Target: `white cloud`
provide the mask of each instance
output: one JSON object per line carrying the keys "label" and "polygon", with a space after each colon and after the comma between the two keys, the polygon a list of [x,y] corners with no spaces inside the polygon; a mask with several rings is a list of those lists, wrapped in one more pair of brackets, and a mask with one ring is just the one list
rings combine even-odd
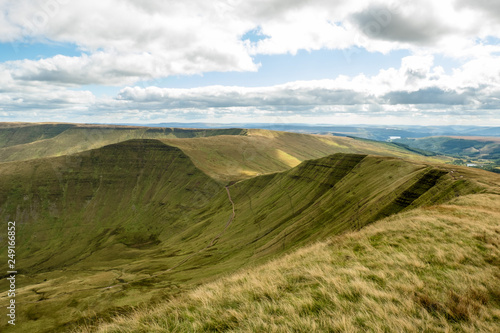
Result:
{"label": "white cloud", "polygon": [[[418,51],[436,52],[466,57],[500,51],[498,47],[479,44],[477,38],[500,35],[500,23],[496,4],[490,11],[488,1],[456,0],[433,1],[429,0],[411,1],[382,0],[378,1],[276,0],[152,1],[90,0],[86,1],[46,0],[0,1],[1,41],[37,40],[73,43],[87,53],[79,57],[58,57],[36,61],[22,61],[11,64],[20,80],[44,80],[66,84],[103,84],[122,85],[144,79],[216,71],[254,71],[259,68],[252,60],[252,55],[294,53],[299,50],[346,49],[355,46],[382,52],[403,48]],[[240,39],[246,32],[258,28],[268,38],[252,43]],[[484,16],[489,18],[485,25]]]}
{"label": "white cloud", "polygon": [[[434,66],[432,56],[411,56],[403,58],[400,68],[380,71],[378,75],[369,77],[361,75],[352,78],[341,76],[334,80],[302,81],[267,87],[238,87],[216,86],[186,89],[126,87],[117,96],[117,100],[130,108],[163,112],[170,115],[184,112],[191,113],[195,110],[201,114],[208,113],[222,115],[228,110],[236,110],[241,114],[257,114],[262,111],[266,111],[275,116],[298,116],[313,117],[358,112],[367,116],[393,116],[408,120],[409,114],[418,115],[427,118],[434,116],[442,117],[470,115],[476,117],[483,117],[491,114],[491,109],[500,108],[500,59],[492,59],[488,66],[482,68],[480,60],[472,60],[450,74],[446,74],[440,66]],[[497,117],[490,121],[500,121]]]}
{"label": "white cloud", "polygon": [[299,119],[313,121],[319,119],[335,119],[341,115],[352,117],[357,112],[361,120],[369,117],[399,119],[401,124],[416,116],[427,121],[431,119],[445,119],[450,122],[451,117],[458,117],[456,121],[471,118],[475,121],[488,117],[488,123],[500,123],[500,117],[494,113],[500,106],[500,57],[486,60],[476,59],[467,62],[448,75],[441,67],[434,65],[432,55],[403,57],[400,67],[381,71],[375,76],[358,75],[354,77],[340,76],[333,80],[300,81],[265,87],[214,86],[185,89],[150,87],[125,87],[113,98],[97,98],[88,91],[69,90],[56,85],[33,81],[31,85],[23,86],[0,67],[0,86],[0,108],[9,114],[22,113],[26,110],[49,112],[50,116],[61,117],[61,112],[68,116],[79,114],[82,121],[117,121],[121,119],[135,119],[139,121],[149,121],[169,119],[227,121],[264,121],[273,117],[290,120]]}
{"label": "white cloud", "polygon": [[[500,6],[489,0],[404,0],[351,1],[345,0],[256,0],[172,1],[97,0],[79,1],[57,0],[33,0],[17,1],[0,0],[0,42],[53,42],[74,44],[82,51],[80,56],[55,56],[47,59],[0,62],[0,107],[4,113],[21,112],[26,109],[74,112],[84,110],[90,116],[126,115],[140,118],[170,116],[181,117],[217,117],[237,112],[248,117],[265,115],[289,117],[325,114],[352,114],[357,110],[363,114],[378,115],[407,116],[412,112],[430,115],[446,109],[457,114],[465,110],[486,115],[500,105],[500,45],[490,41],[500,37]],[[349,49],[356,47],[385,53],[399,49],[409,50],[412,56],[404,58],[400,67],[383,70],[375,76],[340,76],[331,80],[295,82],[277,86],[252,88],[218,86],[188,89],[142,88],[132,87],[136,82],[175,75],[189,75],[217,71],[256,71],[259,67],[252,57],[261,54],[293,54],[301,50],[342,49],[349,57]],[[97,98],[89,92],[78,90],[80,86],[90,84],[124,86],[116,99]],[[455,58],[464,64],[449,73],[433,63],[439,53]],[[257,28],[264,38],[254,42],[241,39],[248,32]]]}

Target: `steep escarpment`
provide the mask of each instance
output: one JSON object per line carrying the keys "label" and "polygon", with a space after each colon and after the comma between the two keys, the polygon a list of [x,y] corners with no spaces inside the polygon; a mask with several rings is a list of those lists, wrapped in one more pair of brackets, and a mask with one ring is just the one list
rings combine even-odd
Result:
{"label": "steep escarpment", "polygon": [[79,154],[20,163],[5,163],[0,165],[1,178],[0,183],[0,213],[2,220],[15,220],[19,224],[18,237],[29,245],[20,248],[20,255],[24,255],[22,271],[33,272],[57,268],[61,265],[68,265],[100,249],[106,248],[114,244],[122,244],[128,247],[139,247],[158,242],[159,235],[174,227],[175,223],[183,213],[203,204],[222,187],[197,169],[186,155],[177,148],[168,146],[156,140],[132,140]]}
{"label": "steep escarpment", "polygon": [[[481,191],[481,187],[471,180],[462,178],[454,179],[446,169],[420,164],[411,163],[400,159],[351,154],[335,154],[321,159],[305,161],[298,166],[286,172],[262,176],[239,182],[230,187],[236,207],[236,218],[223,243],[219,244],[218,249],[221,253],[227,253],[241,261],[243,256],[250,261],[276,254],[305,243],[324,238],[347,230],[358,229],[380,218],[413,208],[443,202],[457,196]],[[193,219],[201,222],[178,236],[191,239],[200,225],[210,229],[211,218],[205,219],[204,216],[212,216],[223,207],[224,197],[220,194],[214,199],[211,213],[204,212]],[[196,264],[203,267],[201,261]]]}
{"label": "steep escarpment", "polygon": [[[235,183],[225,188],[200,170],[182,150],[157,140],[131,140],[85,152],[61,157],[0,164],[0,219],[17,221],[17,237],[24,243],[19,248],[19,303],[24,305],[17,314],[24,328],[33,332],[66,330],[69,324],[128,310],[129,306],[160,301],[193,286],[247,266],[255,265],[309,243],[325,239],[349,230],[356,230],[382,217],[482,190],[468,174],[425,164],[418,164],[395,158],[341,153],[303,162],[288,171],[259,176]],[[5,255],[6,247],[3,239],[0,255]]]}

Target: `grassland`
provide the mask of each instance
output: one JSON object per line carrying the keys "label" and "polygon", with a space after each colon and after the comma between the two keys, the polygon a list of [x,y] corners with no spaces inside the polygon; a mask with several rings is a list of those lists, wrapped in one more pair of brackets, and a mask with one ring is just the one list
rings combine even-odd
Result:
{"label": "grassland", "polygon": [[[42,129],[27,123],[0,126],[3,131],[1,154],[13,148],[21,161],[0,162],[0,219],[18,221],[17,237],[20,241],[18,253],[19,268],[17,292],[19,326],[12,328],[0,323],[2,332],[64,332],[86,323],[92,326],[100,320],[108,321],[118,314],[130,314],[142,306],[148,308],[139,315],[149,316],[155,307],[168,309],[179,301],[189,304],[193,289],[235,272],[240,275],[250,273],[249,269],[264,272],[270,259],[277,265],[297,255],[279,259],[293,251],[315,252],[318,246],[328,249],[344,238],[336,236],[358,230],[385,218],[426,211],[420,208],[459,202],[457,198],[496,198],[500,191],[500,177],[489,172],[439,163],[444,159],[420,155],[397,145],[350,138],[300,134],[263,130],[191,130],[75,125],[45,124]],[[211,326],[211,314],[189,307],[193,314],[191,325],[164,319],[172,326],[162,327],[146,318],[153,326],[143,326],[142,331],[166,330],[250,330],[259,328],[253,324],[235,326],[232,318],[228,325],[223,313],[218,314],[222,319]],[[285,309],[292,309],[296,291],[304,289],[296,295],[310,301],[317,290],[292,279],[297,288],[286,291],[289,304],[267,317],[273,326],[260,326],[265,331],[287,331],[291,328],[274,317],[286,317]],[[447,300],[430,293],[441,306],[436,316],[444,316]],[[250,315],[267,296],[258,297],[244,310]],[[6,257],[6,244],[4,238],[0,242],[0,257]],[[487,309],[495,305],[489,289]],[[6,279],[1,279],[0,290],[6,290]],[[2,307],[7,298],[5,293],[0,293]],[[235,322],[245,323],[241,313]],[[290,269],[300,269],[298,261]],[[268,301],[274,304],[279,300],[271,297]],[[315,307],[315,315],[325,315]],[[128,319],[119,317],[124,326]],[[172,308],[173,313],[184,314]]]}
{"label": "grassland", "polygon": [[0,127],[0,162],[17,161],[48,157],[60,156],[77,153],[111,144],[133,139],[183,138],[190,138],[203,136],[226,135],[242,135],[246,131],[241,129],[190,129],[168,128],[153,128],[133,126],[66,124],[24,124],[10,123]]}
{"label": "grassland", "polygon": [[259,175],[288,170],[306,160],[318,158],[337,153],[348,153],[365,154],[398,157],[418,162],[443,162],[451,160],[445,157],[431,157],[416,153],[394,144],[354,138],[320,135],[311,135],[267,130],[249,129],[243,136],[227,136],[223,135],[190,139],[160,139],[166,144],[178,147],[186,153],[198,168],[213,178],[222,182],[236,181],[253,177]]}
{"label": "grassland", "polygon": [[318,158],[335,153],[355,153],[399,157],[416,161],[428,161],[442,162],[450,160],[444,157],[427,157],[394,144],[352,138],[301,134],[257,129],[198,129],[150,128],[144,127],[68,124],[14,124],[0,126],[0,162],[19,161],[42,158],[69,155],[132,139],[160,139],[168,145],[175,146],[184,151],[199,169],[218,181],[224,183],[250,178],[257,175],[287,170],[305,160]]}
{"label": "grassland", "polygon": [[111,322],[75,329],[79,333],[100,332],[333,332],[498,332],[500,328],[500,261],[500,225],[500,198],[498,194],[477,194],[457,198],[445,204],[416,209],[381,220],[357,232],[350,232],[298,250],[291,254],[263,265],[242,270],[152,307],[137,309],[133,314],[114,318]]}
{"label": "grassland", "polygon": [[[234,183],[229,189],[236,206],[236,219],[215,244],[200,252],[220,234],[232,210],[224,187],[197,168],[183,151],[157,140],[131,140],[86,152],[68,156],[0,164],[1,219],[19,221],[18,238],[25,242],[17,254],[22,267],[19,272],[18,299],[20,306],[18,315],[24,329],[31,332],[48,331],[65,331],[69,325],[127,310],[132,305],[156,302],[223,274],[265,261],[311,242],[349,230],[357,229],[387,215],[467,194],[485,190],[477,175],[444,168],[422,163],[418,164],[395,158],[339,153],[319,159],[306,161],[287,171],[259,176]],[[5,244],[0,253],[5,254]]]}
{"label": "grassland", "polygon": [[451,156],[468,158],[494,160],[495,159],[500,159],[500,142],[499,138],[475,137],[432,137],[413,139],[400,139],[394,140],[413,147]]}

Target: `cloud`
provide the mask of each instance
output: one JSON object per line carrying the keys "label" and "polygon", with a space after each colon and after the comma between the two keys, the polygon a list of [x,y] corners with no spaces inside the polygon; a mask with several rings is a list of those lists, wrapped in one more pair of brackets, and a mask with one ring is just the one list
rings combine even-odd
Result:
{"label": "cloud", "polygon": [[184,89],[129,86],[121,89],[115,98],[94,96],[91,92],[69,89],[53,83],[32,80],[30,85],[25,85],[0,66],[0,108],[11,115],[24,114],[27,110],[48,114],[57,119],[65,116],[72,117],[78,113],[80,121],[116,122],[120,119],[135,119],[139,121],[151,121],[168,118],[172,121],[201,120],[242,122],[267,121],[273,117],[283,120],[326,119],[338,121],[341,115],[354,119],[385,118],[406,120],[416,116],[425,119],[444,117],[456,116],[465,119],[476,117],[474,121],[488,117],[488,122],[500,122],[494,110],[500,106],[500,59],[471,60],[449,74],[435,64],[432,55],[403,57],[400,67],[383,70],[372,76],[359,75],[352,77],[340,76],[335,79],[291,82],[284,84],[264,87],[212,86]]}
{"label": "cloud", "polygon": [[420,45],[432,45],[442,38],[449,34],[453,30],[440,17],[436,16],[432,5],[428,2],[413,2],[411,3],[405,2],[405,11],[401,10],[396,12],[386,5],[372,5],[362,11],[352,14],[350,18],[357,28],[366,36],[370,38],[396,42]]}
{"label": "cloud", "polygon": [[129,87],[122,89],[118,95],[118,99],[138,103],[148,103],[150,107],[169,109],[190,108],[198,108],[203,109],[207,108],[236,107],[263,107],[284,106],[282,107],[329,105],[354,105],[369,101],[369,97],[359,92],[338,88],[329,89],[324,86],[332,82],[324,81],[311,81],[309,82],[293,82],[288,84],[269,87],[250,88],[244,87],[235,87],[215,86],[187,89],[175,89],[152,87],[143,88],[137,87]]}
{"label": "cloud", "polygon": [[[354,46],[382,52],[399,49],[421,50],[470,57],[477,53],[490,54],[500,48],[477,43],[477,38],[492,36],[500,37],[499,20],[491,19],[486,27],[482,22],[484,16],[498,18],[498,6],[482,0],[404,1],[382,0],[378,1],[274,0],[219,0],[209,1],[195,0],[187,2],[150,0],[145,2],[110,0],[69,1],[65,0],[27,0],[22,2],[2,1],[0,15],[1,41],[11,42],[28,41],[70,43],[77,46],[83,53],[77,57],[56,57],[35,61],[21,61],[11,64],[17,79],[80,85],[89,84],[127,85],[140,80],[178,75],[189,75],[217,71],[255,71],[259,69],[252,57],[259,54],[294,54],[300,50],[339,49],[346,50]],[[241,39],[245,33],[257,29],[267,37],[253,42]]]}
{"label": "cloud", "polygon": [[[0,63],[0,107],[2,114],[21,113],[29,109],[59,117],[79,112],[82,117],[156,119],[175,116],[180,119],[229,116],[233,113],[247,117],[315,117],[321,115],[354,115],[407,117],[412,114],[431,115],[444,110],[457,114],[468,110],[476,115],[490,115],[500,104],[500,42],[500,6],[495,2],[484,0],[401,1],[397,0],[358,1],[338,0],[250,0],[178,1],[90,0],[86,1],[46,0],[0,1],[0,42],[69,43],[76,46],[81,54],[77,56],[57,55],[49,58],[33,60],[23,59]],[[412,56],[403,59],[400,67],[381,70],[377,75],[340,76],[329,80],[295,82],[274,86],[253,88],[216,86],[187,89],[170,89],[158,87],[135,87],[139,82],[172,76],[234,71],[259,71],[255,56],[280,54],[327,49],[348,51],[353,48],[363,48],[371,52],[387,53],[394,50],[407,50]],[[87,85],[114,85],[122,88],[116,98],[97,97],[80,87]],[[433,63],[440,55],[456,58],[460,66],[445,69]],[[265,38],[243,39],[249,31],[257,32]]]}
{"label": "cloud", "polygon": [[173,1],[150,1],[145,4],[129,1],[110,0],[106,1],[91,0],[83,2],[70,2],[66,0],[30,0],[21,2],[9,2],[1,5],[9,18],[6,30],[21,27],[7,37],[3,37],[3,41],[34,41],[43,42],[47,40],[77,45],[82,50],[82,55],[78,57],[57,56],[52,58],[35,61],[19,61],[10,65],[17,71],[16,75],[19,79],[58,82],[62,84],[102,84],[123,85],[143,79],[163,77],[180,74],[197,74],[213,71],[255,71],[258,67],[253,61],[240,38],[243,33],[254,25],[221,10],[225,1],[217,1],[212,5],[202,1],[183,2]]}
{"label": "cloud", "polygon": [[446,91],[436,87],[422,89],[415,91],[394,91],[382,96],[387,102],[387,104],[433,104],[456,105],[465,105],[469,97],[467,93],[458,93],[455,91]]}
{"label": "cloud", "polygon": [[500,2],[496,1],[488,0],[456,0],[455,7],[459,10],[467,9],[471,9],[479,12],[483,17],[485,16],[496,22],[498,24],[500,17]]}
{"label": "cloud", "polygon": [[459,116],[463,118],[476,117],[475,121],[487,116],[499,122],[498,116],[492,117],[491,110],[500,104],[500,60],[491,58],[489,62],[474,60],[464,63],[462,67],[447,75],[440,66],[435,66],[432,55],[403,57],[400,67],[381,71],[376,75],[369,77],[360,75],[350,78],[343,75],[333,80],[302,81],[267,87],[232,87],[216,86],[186,89],[170,89],[154,87],[129,87],[122,89],[116,99],[133,109],[153,110],[166,113],[170,115],[197,112],[200,118],[202,114],[221,115],[235,112],[243,117],[262,116],[262,112],[285,118],[298,116],[311,117],[333,116],[342,114],[359,115],[373,117],[394,117],[398,119],[405,119],[417,115],[423,119],[430,119],[437,117]]}

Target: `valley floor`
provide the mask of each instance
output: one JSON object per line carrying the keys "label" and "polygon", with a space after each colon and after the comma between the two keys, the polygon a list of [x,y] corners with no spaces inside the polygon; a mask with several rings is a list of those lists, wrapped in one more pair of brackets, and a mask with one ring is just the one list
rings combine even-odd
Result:
{"label": "valley floor", "polygon": [[258,267],[246,269],[195,289],[157,306],[138,310],[132,315],[120,317],[97,326],[80,327],[76,332],[286,332],[363,332],[367,331],[388,332],[499,332],[500,326],[500,194],[476,194],[457,198],[448,203],[401,213],[377,222],[357,232],[350,232],[296,251],[291,254]]}

